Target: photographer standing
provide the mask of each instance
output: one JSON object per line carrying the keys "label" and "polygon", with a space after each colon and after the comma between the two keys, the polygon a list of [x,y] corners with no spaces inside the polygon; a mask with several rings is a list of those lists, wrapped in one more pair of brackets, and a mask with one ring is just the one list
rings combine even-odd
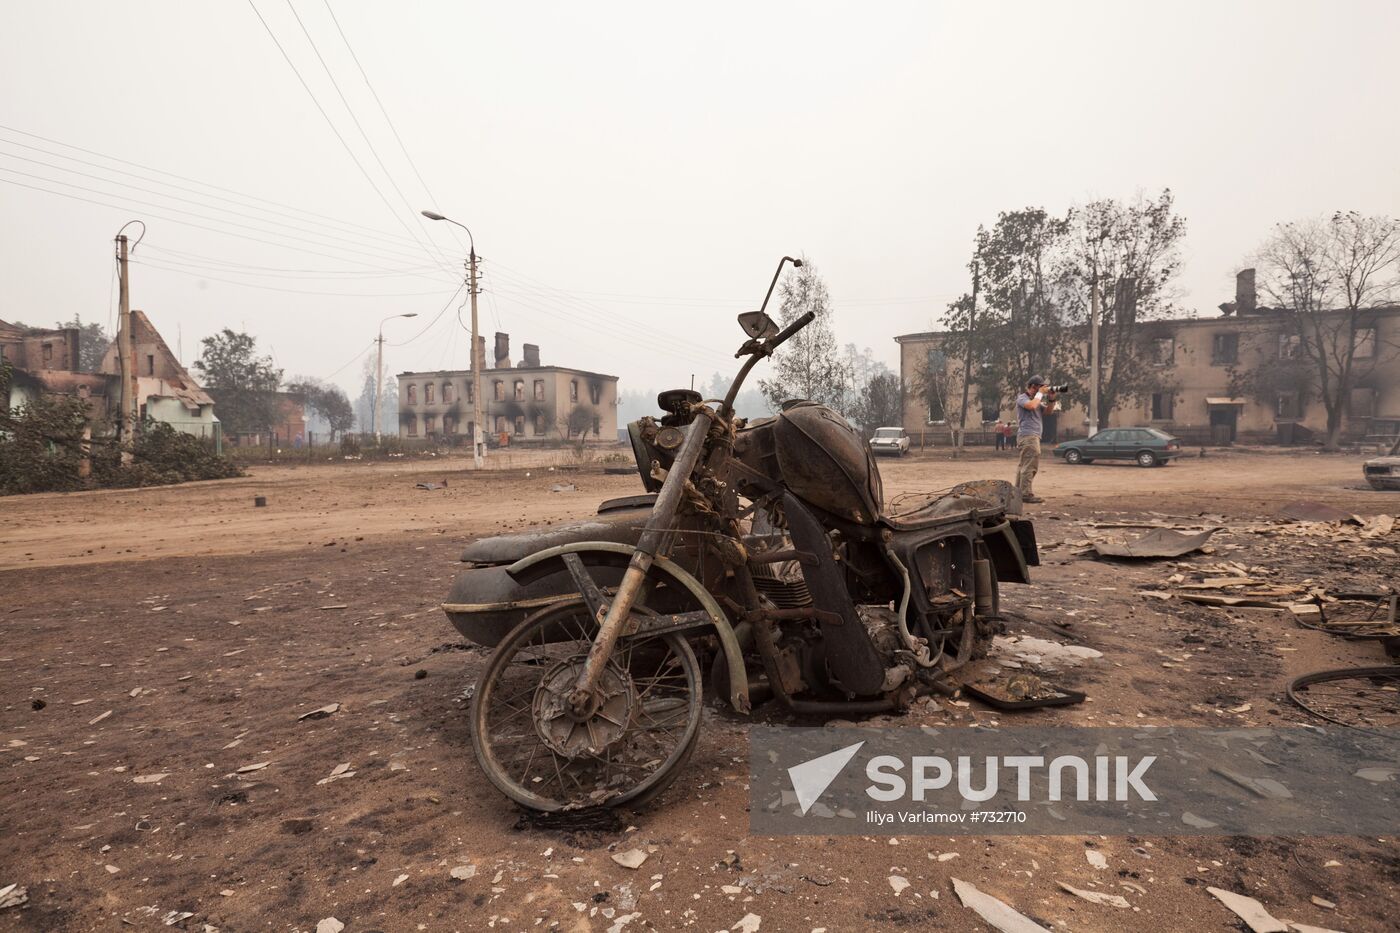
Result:
{"label": "photographer standing", "polygon": [[1055,411],[1057,395],[1053,387],[1049,387],[1043,377],[1033,376],[1027,382],[1025,391],[1017,396],[1016,403],[1018,419],[1017,447],[1019,452],[1017,482],[1024,503],[1039,503],[1044,501],[1033,494],[1032,485],[1039,468],[1041,439],[1043,434],[1043,415]]}

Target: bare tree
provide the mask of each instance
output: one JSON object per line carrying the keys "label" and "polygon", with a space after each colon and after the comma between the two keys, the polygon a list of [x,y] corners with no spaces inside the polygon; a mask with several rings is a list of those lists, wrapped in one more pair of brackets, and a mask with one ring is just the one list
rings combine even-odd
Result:
{"label": "bare tree", "polygon": [[1262,291],[1274,305],[1281,332],[1295,340],[1293,351],[1306,362],[1312,392],[1326,410],[1326,449],[1337,449],[1353,391],[1369,380],[1378,365],[1394,358],[1400,350],[1394,340],[1383,341],[1374,312],[1394,302],[1400,282],[1400,222],[1392,218],[1339,212],[1327,219],[1279,224],[1257,254]]}

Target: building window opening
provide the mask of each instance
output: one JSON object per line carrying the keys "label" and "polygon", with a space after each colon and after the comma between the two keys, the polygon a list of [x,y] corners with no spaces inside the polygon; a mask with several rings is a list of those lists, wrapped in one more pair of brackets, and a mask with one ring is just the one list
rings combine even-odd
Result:
{"label": "building window opening", "polygon": [[417,436],[418,432],[417,427],[417,416],[413,414],[407,415],[407,422],[408,436],[413,437]]}
{"label": "building window opening", "polygon": [[577,403],[579,398],[578,389],[578,380],[571,380],[569,391],[569,401],[572,403]]}
{"label": "building window opening", "polygon": [[1168,421],[1174,418],[1174,393],[1164,392],[1152,393],[1151,400],[1151,420]]}
{"label": "building window opening", "polygon": [[1212,365],[1218,365],[1235,364],[1238,360],[1238,333],[1229,332],[1213,334],[1212,347]]}
{"label": "building window opening", "polygon": [[434,386],[431,382],[424,385],[424,401],[426,405],[432,405],[434,402]]}
{"label": "building window opening", "polygon": [[536,413],[534,420],[534,434],[538,437],[542,437],[546,435],[546,429],[545,418],[542,413]]}
{"label": "building window opening", "polygon": [[409,384],[407,387],[407,401],[408,405],[413,406],[417,405],[417,388],[415,384]]}
{"label": "building window opening", "polygon": [[436,416],[430,414],[425,416],[425,434],[432,435],[436,433],[437,424],[436,423]]}
{"label": "building window opening", "polygon": [[545,401],[545,385],[544,380],[536,379],[533,383],[533,396],[535,401]]}
{"label": "building window opening", "polygon": [[453,400],[453,387],[451,383],[443,383],[441,387],[441,399],[444,404],[450,404]]}
{"label": "building window opening", "polygon": [[504,401],[504,383],[500,380],[493,380],[493,391],[494,399],[498,401]]}
{"label": "building window opening", "polygon": [[517,416],[514,420],[514,433],[519,436],[524,436],[525,432],[525,416]]}
{"label": "building window opening", "polygon": [[525,389],[523,380],[515,380],[513,384],[513,396],[515,401],[525,401]]}
{"label": "building window opening", "polygon": [[147,363],[147,376],[154,376],[154,355],[150,355],[148,354],[146,359]]}

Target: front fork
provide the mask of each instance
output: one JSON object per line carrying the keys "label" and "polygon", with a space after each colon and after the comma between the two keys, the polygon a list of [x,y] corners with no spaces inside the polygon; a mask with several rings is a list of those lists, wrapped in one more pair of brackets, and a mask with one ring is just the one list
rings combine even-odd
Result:
{"label": "front fork", "polygon": [[709,409],[701,406],[688,427],[686,437],[668,473],[618,589],[603,618],[582,670],[567,700],[571,713],[581,717],[590,715],[598,682],[626,625],[631,610],[643,590],[647,574],[667,535],[672,530],[685,488],[703,451],[711,420]]}

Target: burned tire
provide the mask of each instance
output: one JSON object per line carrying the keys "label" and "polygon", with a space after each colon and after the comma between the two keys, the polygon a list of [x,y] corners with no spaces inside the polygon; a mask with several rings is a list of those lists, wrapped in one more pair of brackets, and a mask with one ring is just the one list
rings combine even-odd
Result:
{"label": "burned tire", "polygon": [[[575,716],[563,702],[587,655],[598,629],[580,600],[563,600],[534,613],[508,634],[497,647],[483,673],[471,709],[473,748],[483,773],[499,791],[523,807],[546,812],[644,804],[670,785],[690,757],[698,738],[703,688],[699,664],[686,638],[676,633],[648,635],[644,632],[621,638],[602,674],[594,707]],[[655,615],[641,608],[635,615]]]}

